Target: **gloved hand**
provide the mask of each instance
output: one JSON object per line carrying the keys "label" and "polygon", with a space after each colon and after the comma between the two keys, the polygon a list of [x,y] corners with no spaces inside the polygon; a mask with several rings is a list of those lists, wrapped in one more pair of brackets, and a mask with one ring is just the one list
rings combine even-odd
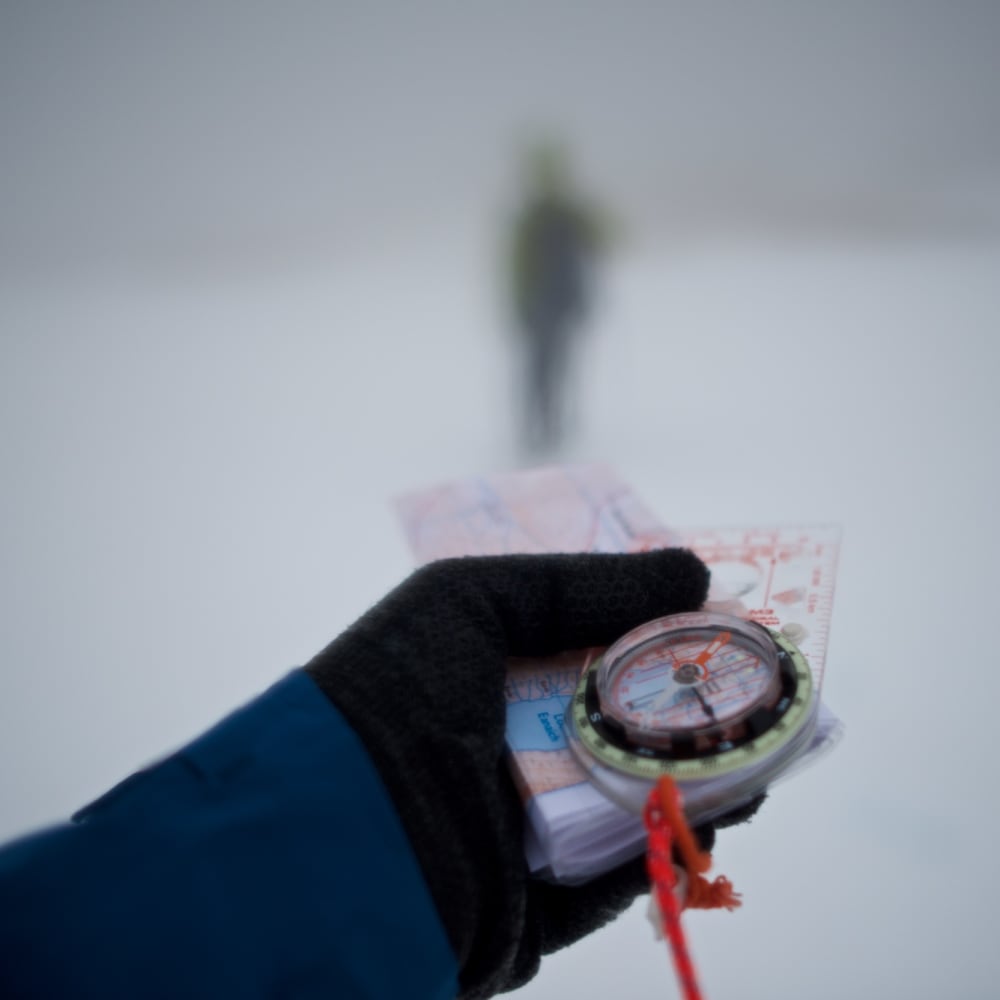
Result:
{"label": "gloved hand", "polygon": [[[458,960],[463,999],[482,998],[520,986],[537,972],[541,956],[575,941],[621,913],[648,886],[642,857],[581,887],[560,887],[530,877],[523,854],[523,808],[505,762],[505,703],[503,693],[507,657],[548,655],[569,649],[608,644],[640,623],[663,615],[698,609],[706,597],[709,573],[690,551],[672,549],[625,555],[600,554],[476,557],[442,560],[419,569],[308,664],[306,670],[357,731],[381,775],[409,837]],[[709,848],[713,830],[701,829],[703,845]]]}

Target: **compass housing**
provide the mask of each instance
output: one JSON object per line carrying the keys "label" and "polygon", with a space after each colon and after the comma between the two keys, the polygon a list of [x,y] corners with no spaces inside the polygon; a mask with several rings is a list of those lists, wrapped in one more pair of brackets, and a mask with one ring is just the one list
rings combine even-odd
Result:
{"label": "compass housing", "polygon": [[752,622],[717,614],[696,613],[677,615],[647,623],[630,632],[606,651],[596,672],[594,686],[606,726],[619,728],[627,741],[640,746],[654,746],[686,757],[725,742],[733,742],[769,727],[771,716],[782,695],[782,666],[788,663],[766,629]]}
{"label": "compass housing", "polygon": [[709,612],[667,616],[645,624],[622,637],[584,671],[570,706],[569,745],[593,782],[612,798],[629,808],[640,809],[650,784],[666,773],[682,784],[688,813],[716,812],[760,792],[808,747],[814,732],[818,707],[810,668],[802,653],[785,635],[733,616]]}

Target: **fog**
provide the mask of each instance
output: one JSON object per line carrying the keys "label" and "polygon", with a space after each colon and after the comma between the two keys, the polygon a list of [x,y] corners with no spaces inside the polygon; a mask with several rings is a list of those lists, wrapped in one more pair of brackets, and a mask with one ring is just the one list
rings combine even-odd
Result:
{"label": "fog", "polygon": [[[543,460],[609,463],[669,525],[839,522],[845,531],[824,694],[847,728],[832,756],[778,789],[750,826],[721,833],[715,863],[746,897],[737,913],[692,913],[686,924],[707,997],[990,997],[997,992],[989,920],[997,880],[992,715],[1000,690],[988,651],[1000,550],[996,516],[1000,286],[1000,104],[995,54],[1000,19],[993,4],[526,4],[174,5],[7,3],[0,15],[0,121],[4,142],[0,228],[0,837],[61,818],[140,765],[177,746],[324,645],[408,572],[412,563],[390,505],[400,491],[536,461],[517,446],[518,364],[501,266],[525,142],[558,134],[571,150],[579,187],[612,218],[613,241],[596,274],[594,312],[569,377],[575,420],[563,446]],[[653,940],[640,903],[611,927],[551,958],[518,997],[674,996],[668,953]]]}

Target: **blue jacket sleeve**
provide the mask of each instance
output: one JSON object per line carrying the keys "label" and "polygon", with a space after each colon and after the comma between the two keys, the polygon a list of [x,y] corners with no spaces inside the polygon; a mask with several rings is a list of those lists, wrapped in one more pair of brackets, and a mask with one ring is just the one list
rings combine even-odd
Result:
{"label": "blue jacket sleeve", "polygon": [[121,783],[68,822],[0,849],[0,997],[13,998],[99,997],[104,998],[333,998],[452,1000],[457,992],[455,961],[414,855],[379,777],[353,730],[307,675],[297,671],[182,750]]}

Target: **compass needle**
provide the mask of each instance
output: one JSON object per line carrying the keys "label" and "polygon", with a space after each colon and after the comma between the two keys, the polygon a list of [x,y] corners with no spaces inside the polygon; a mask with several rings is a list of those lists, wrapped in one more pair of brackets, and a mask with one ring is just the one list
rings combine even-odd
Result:
{"label": "compass needle", "polygon": [[714,654],[728,643],[731,639],[731,635],[728,631],[724,631],[713,640],[694,661],[699,666],[704,667]]}
{"label": "compass needle", "polygon": [[714,710],[706,701],[701,691],[696,686],[693,690],[695,695],[699,701],[704,712],[714,721],[716,718]]}

